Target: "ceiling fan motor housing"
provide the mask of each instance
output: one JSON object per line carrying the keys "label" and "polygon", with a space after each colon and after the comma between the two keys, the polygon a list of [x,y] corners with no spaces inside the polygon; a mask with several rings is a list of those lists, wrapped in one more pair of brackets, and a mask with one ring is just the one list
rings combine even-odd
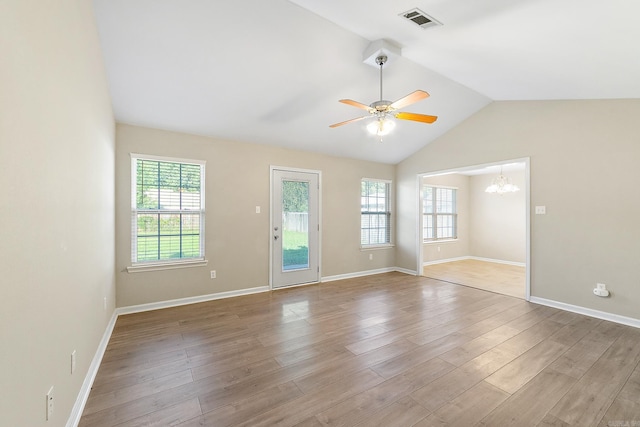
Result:
{"label": "ceiling fan motor housing", "polygon": [[385,100],[379,100],[381,101],[376,101],[370,104],[370,107],[375,110],[380,112],[387,111],[392,103],[391,101]]}

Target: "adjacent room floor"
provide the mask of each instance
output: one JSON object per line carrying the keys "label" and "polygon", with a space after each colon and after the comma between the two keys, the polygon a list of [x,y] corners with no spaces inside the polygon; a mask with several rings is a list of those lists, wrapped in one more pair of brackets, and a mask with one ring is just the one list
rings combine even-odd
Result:
{"label": "adjacent room floor", "polygon": [[640,330],[634,328],[527,302],[521,299],[437,280],[398,273],[384,274],[287,289],[118,317],[79,426],[315,426],[508,426],[607,426],[640,421]]}
{"label": "adjacent room floor", "polygon": [[524,299],[526,283],[525,274],[525,267],[477,260],[469,259],[425,266],[423,270],[423,276],[450,282]]}

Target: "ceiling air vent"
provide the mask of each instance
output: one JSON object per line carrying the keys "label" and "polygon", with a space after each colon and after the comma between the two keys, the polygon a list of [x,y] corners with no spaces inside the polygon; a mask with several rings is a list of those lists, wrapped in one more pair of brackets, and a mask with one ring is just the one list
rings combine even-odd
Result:
{"label": "ceiling air vent", "polygon": [[429,27],[443,25],[439,21],[428,15],[419,9],[415,8],[408,11],[401,13],[400,16],[414,23],[424,29]]}

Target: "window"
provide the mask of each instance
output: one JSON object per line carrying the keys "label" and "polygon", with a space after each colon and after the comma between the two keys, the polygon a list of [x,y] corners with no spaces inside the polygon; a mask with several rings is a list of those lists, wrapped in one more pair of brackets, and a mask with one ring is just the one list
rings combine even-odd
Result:
{"label": "window", "polygon": [[423,237],[424,241],[433,241],[445,239],[457,239],[457,217],[456,196],[457,190],[453,188],[430,186],[423,186]]}
{"label": "window", "polygon": [[361,246],[388,245],[391,243],[391,219],[390,196],[390,181],[367,179],[361,180]]}
{"label": "window", "polygon": [[204,181],[205,163],[201,161],[174,159],[132,154],[132,264],[154,263],[171,264],[204,259]]}

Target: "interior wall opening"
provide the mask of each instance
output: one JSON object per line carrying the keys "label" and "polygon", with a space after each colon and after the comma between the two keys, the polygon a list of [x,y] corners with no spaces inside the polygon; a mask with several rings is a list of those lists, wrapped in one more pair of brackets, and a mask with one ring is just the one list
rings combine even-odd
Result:
{"label": "interior wall opening", "polygon": [[419,227],[418,234],[419,261],[418,270],[423,276],[481,289],[528,300],[530,296],[529,263],[529,158],[523,158],[423,174],[418,174],[419,198]]}

